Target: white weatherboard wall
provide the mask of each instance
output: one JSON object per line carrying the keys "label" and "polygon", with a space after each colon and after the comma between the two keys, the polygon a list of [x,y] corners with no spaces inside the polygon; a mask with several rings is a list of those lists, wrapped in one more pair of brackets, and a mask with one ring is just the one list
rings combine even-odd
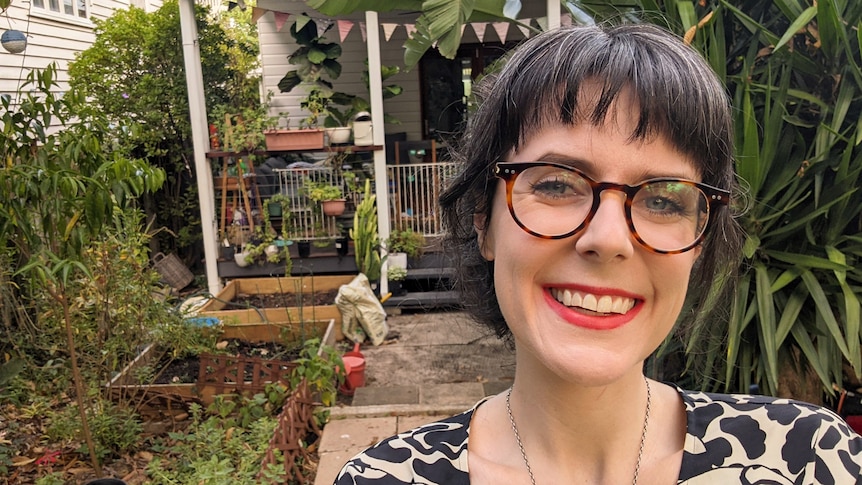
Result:
{"label": "white weatherboard wall", "polygon": [[[107,19],[117,10],[129,8],[130,4],[151,11],[158,9],[162,4],[161,0],[85,0],[88,10],[88,18],[74,17],[34,6],[31,0],[12,0],[12,4],[7,11],[9,22],[4,18],[0,23],[0,34],[11,28],[26,33],[28,42],[26,50],[19,54],[11,54],[0,48],[0,94],[14,94],[29,72],[34,69],[43,69],[53,62],[57,63],[59,68],[58,79],[61,91],[68,89],[68,63],[73,60],[76,54],[91,46],[95,39],[93,19]],[[44,0],[43,5],[49,5],[49,0]]]}
{"label": "white weatherboard wall", "polygon": [[[308,93],[301,84],[289,93],[280,93],[277,84],[284,75],[297,67],[288,63],[288,56],[298,47],[290,33],[290,27],[295,21],[295,16],[304,12],[319,24],[329,18],[307,7],[303,2],[289,1],[261,0],[258,4],[259,8],[289,13],[290,17],[279,32],[276,27],[275,15],[270,11],[259,19],[258,24],[262,62],[263,84],[264,92],[273,92],[270,114],[276,115],[280,112],[289,112],[290,127],[296,128],[307,113],[300,109],[300,101]],[[342,75],[333,82],[336,91],[359,95],[370,101],[368,90],[361,78],[367,56],[366,42],[362,38],[359,22],[366,22],[363,13],[343,18],[353,21],[355,25],[344,41],[340,42],[337,26],[333,25],[326,35],[328,41],[342,44],[342,55],[338,60],[342,65]],[[421,117],[418,66],[410,72],[402,72],[386,80],[384,84],[398,84],[405,89],[401,95],[384,101],[384,109],[386,113],[400,120],[400,124],[389,124],[385,126],[385,133],[407,132],[408,139],[421,139]],[[407,37],[404,27],[398,27],[388,42],[380,30],[381,64],[403,66],[403,45]],[[405,23],[410,18],[403,15],[385,16],[380,13],[380,23],[394,22]]]}

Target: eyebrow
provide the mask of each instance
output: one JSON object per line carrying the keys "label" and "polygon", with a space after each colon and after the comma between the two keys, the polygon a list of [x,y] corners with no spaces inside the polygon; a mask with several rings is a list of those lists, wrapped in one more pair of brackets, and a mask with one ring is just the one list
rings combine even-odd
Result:
{"label": "eyebrow", "polygon": [[[577,157],[555,153],[547,153],[532,161],[551,162],[566,165],[577,169],[584,173],[595,180],[601,181],[596,172],[598,165],[594,162]],[[674,178],[699,182],[702,178],[695,167],[692,165],[694,172],[692,177],[687,174],[673,173],[659,173],[650,171],[651,168],[648,163],[643,163],[635,184],[645,181],[658,178]]]}

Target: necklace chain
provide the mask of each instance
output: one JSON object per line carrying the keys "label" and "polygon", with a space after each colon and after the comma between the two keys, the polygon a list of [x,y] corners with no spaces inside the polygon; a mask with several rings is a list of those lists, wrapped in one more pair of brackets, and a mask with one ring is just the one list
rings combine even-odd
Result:
{"label": "necklace chain", "polygon": [[[647,395],[645,414],[637,459],[633,476],[632,485],[637,485],[639,472],[643,454],[649,421],[651,402],[651,388],[648,380],[644,376],[644,381],[646,385]],[[509,388],[506,397],[506,408],[511,426],[532,485],[536,485],[536,481],[518,430],[511,408],[510,400],[513,388],[513,386]]]}

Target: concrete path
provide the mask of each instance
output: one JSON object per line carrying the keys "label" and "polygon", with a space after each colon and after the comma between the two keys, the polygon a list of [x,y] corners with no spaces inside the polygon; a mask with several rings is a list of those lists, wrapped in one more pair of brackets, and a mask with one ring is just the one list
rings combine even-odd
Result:
{"label": "concrete path", "polygon": [[366,386],[356,389],[351,405],[330,408],[331,420],[325,426],[319,449],[320,460],[314,485],[330,485],[345,462],[357,453],[386,437],[460,412],[471,407],[485,396],[499,393],[509,387],[514,376],[514,353],[503,343],[473,323],[461,312],[441,312],[392,315],[387,318],[391,339],[379,347],[362,347],[366,362]]}

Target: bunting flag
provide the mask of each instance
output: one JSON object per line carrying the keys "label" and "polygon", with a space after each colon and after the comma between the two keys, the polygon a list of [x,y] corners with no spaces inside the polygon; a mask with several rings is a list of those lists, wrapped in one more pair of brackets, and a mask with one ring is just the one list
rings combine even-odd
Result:
{"label": "bunting flag", "polygon": [[[308,21],[314,20],[320,37],[334,25],[338,27],[339,42],[344,42],[357,22],[346,20],[336,20],[328,18],[313,18],[303,14],[292,14],[287,12],[257,7],[252,7],[251,22],[256,23],[267,13],[272,12],[274,17],[276,29],[280,33],[284,26],[292,16],[296,19],[297,29],[301,29]],[[404,27],[408,39],[417,30],[414,23],[381,23],[385,41],[388,43],[400,25]],[[520,24],[515,25],[526,39],[533,34],[526,25],[530,25],[532,21],[536,21],[542,30],[547,30],[548,18],[546,17],[531,19],[519,19]],[[484,43],[488,22],[475,22],[461,24],[461,34],[462,38],[468,25],[472,28],[479,42]],[[493,22],[491,24],[501,42],[505,43],[509,34],[510,22]],[[358,22],[363,42],[367,42],[367,28],[365,22]],[[572,15],[567,13],[561,16],[561,25],[568,26],[572,24]],[[242,0],[229,0],[228,9],[242,7]]]}
{"label": "bunting flag", "polygon": [[339,20],[336,22],[339,33],[339,40],[343,43],[350,32],[354,24],[352,21],[346,20]]}
{"label": "bunting flag", "polygon": [[390,23],[382,23],[381,26],[383,30],[384,34],[384,38],[387,43],[392,36],[394,32],[398,26],[398,24]]}
{"label": "bunting flag", "polygon": [[332,20],[326,19],[316,19],[315,23],[317,30],[318,37],[322,37],[326,32],[332,25]]}
{"label": "bunting flag", "polygon": [[487,25],[486,23],[478,22],[472,22],[471,25],[480,43],[483,43],[484,41],[485,32]]}
{"label": "bunting flag", "polygon": [[507,22],[493,22],[492,25],[500,40],[500,42],[505,44],[510,24]]}
{"label": "bunting flag", "polygon": [[572,25],[573,21],[571,13],[567,13],[561,16],[561,25],[566,27],[570,27]]}
{"label": "bunting flag", "polygon": [[290,14],[282,12],[273,12],[274,14],[275,22],[277,31],[280,32],[286,22],[290,16]]}
{"label": "bunting flag", "polygon": [[262,16],[266,14],[269,10],[257,7],[252,7],[252,14],[251,19],[252,23],[256,23]]}

